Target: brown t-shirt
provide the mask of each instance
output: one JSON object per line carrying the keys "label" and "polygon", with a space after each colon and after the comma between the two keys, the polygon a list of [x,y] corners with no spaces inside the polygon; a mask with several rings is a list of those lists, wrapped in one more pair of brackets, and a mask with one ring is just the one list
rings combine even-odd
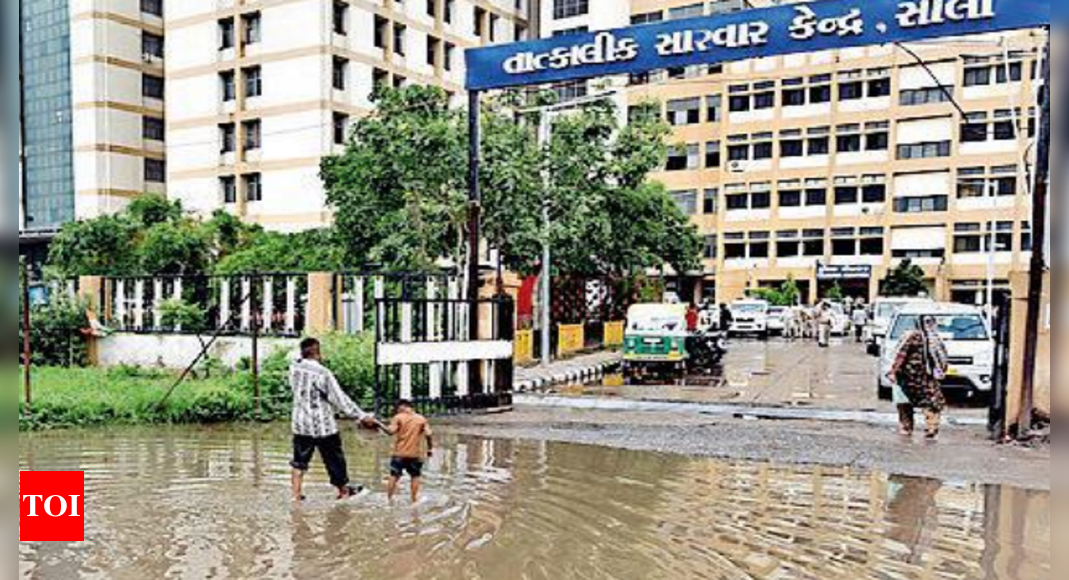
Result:
{"label": "brown t-shirt", "polygon": [[390,425],[390,431],[395,437],[393,452],[394,457],[405,459],[423,459],[427,456],[424,444],[426,438],[433,435],[427,419],[417,413],[401,413],[394,417]]}

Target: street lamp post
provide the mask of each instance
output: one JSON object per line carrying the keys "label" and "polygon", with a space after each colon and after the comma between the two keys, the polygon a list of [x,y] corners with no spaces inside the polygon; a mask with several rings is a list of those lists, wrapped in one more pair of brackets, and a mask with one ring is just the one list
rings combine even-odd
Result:
{"label": "street lamp post", "polygon": [[[540,287],[541,351],[541,364],[548,365],[552,362],[551,347],[552,318],[551,314],[552,287],[552,256],[551,233],[552,222],[551,218],[549,193],[551,178],[548,167],[544,167],[542,172],[543,188],[542,213],[543,227],[542,261]],[[620,89],[612,89],[595,95],[546,106],[521,109],[518,113],[535,113],[539,115],[538,142],[541,150],[546,151],[551,144],[552,136],[552,119],[555,114],[582,106],[586,104],[600,101],[620,93]]]}

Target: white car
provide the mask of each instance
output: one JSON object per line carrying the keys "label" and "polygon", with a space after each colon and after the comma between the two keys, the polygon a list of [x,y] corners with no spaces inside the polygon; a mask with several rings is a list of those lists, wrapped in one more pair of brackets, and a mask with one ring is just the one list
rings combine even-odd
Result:
{"label": "white car", "polygon": [[897,353],[897,345],[908,332],[917,328],[923,316],[933,316],[939,324],[939,331],[948,348],[950,368],[943,386],[946,391],[965,390],[970,397],[988,397],[992,393],[996,345],[984,314],[979,308],[956,304],[931,303],[906,306],[899,311],[892,320],[883,346],[880,366],[879,395],[884,400],[890,400],[893,386],[887,376],[893,366]]}
{"label": "white car", "polygon": [[767,329],[770,335],[784,335],[788,327],[789,321],[792,316],[790,309],[785,307],[775,306],[769,308],[767,315]]}
{"label": "white car", "polygon": [[878,357],[891,321],[898,312],[905,307],[915,305],[929,305],[934,303],[931,299],[923,298],[879,298],[872,304],[872,315],[868,326],[865,332],[868,353]]}
{"label": "white car", "polygon": [[767,339],[769,332],[768,322],[770,305],[766,300],[744,299],[733,302],[730,307],[731,312],[734,319],[728,333],[733,336],[747,334],[754,334]]}
{"label": "white car", "polygon": [[832,322],[831,329],[832,336],[846,336],[849,334],[851,319],[848,313],[847,314],[842,303],[831,303],[831,318]]}

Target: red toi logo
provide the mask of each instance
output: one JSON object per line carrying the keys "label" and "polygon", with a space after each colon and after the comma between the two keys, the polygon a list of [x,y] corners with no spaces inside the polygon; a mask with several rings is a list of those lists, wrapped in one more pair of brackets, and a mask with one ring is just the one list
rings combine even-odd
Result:
{"label": "red toi logo", "polygon": [[20,472],[20,542],[84,542],[84,472]]}

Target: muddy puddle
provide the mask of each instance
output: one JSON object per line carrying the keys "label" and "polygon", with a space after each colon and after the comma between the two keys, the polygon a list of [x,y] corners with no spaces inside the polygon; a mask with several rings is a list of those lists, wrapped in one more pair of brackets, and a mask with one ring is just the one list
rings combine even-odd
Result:
{"label": "muddy puddle", "polygon": [[[1044,580],[1051,577],[1049,494],[1004,487],[983,487],[826,468],[801,468],[687,459],[676,456],[560,444],[447,437],[428,470],[427,495],[419,506],[389,506],[379,491],[352,503],[335,503],[318,464],[311,475],[309,503],[297,510],[289,501],[289,446],[286,427],[169,428],[20,435],[20,470],[82,470],[86,472],[86,542],[79,544],[19,544],[19,577],[40,580],[90,578],[273,578],[637,580],[660,579],[909,579]],[[354,480],[370,484],[382,481],[388,456],[386,441],[350,434],[346,438]]]}

